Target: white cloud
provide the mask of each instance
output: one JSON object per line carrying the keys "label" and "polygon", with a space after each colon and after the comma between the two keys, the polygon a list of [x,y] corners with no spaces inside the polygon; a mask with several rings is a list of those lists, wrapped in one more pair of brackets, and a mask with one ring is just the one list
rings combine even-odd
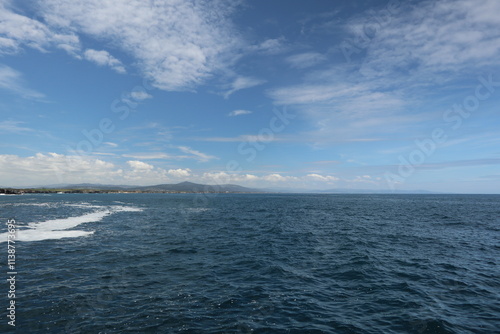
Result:
{"label": "white cloud", "polygon": [[153,96],[144,91],[134,91],[130,94],[132,98],[139,101],[142,100],[148,99],[153,97]]}
{"label": "white cloud", "polygon": [[175,177],[176,178],[185,178],[190,176],[191,175],[191,171],[189,168],[185,169],[177,168],[179,169],[169,169],[167,173],[171,176]]}
{"label": "white cloud", "polygon": [[304,53],[293,55],[286,58],[285,61],[292,67],[302,69],[310,67],[321,63],[325,61],[326,57],[320,53],[314,52],[308,52]]}
{"label": "white cloud", "polygon": [[269,55],[275,55],[286,51],[288,48],[285,43],[285,39],[282,37],[278,38],[272,39],[268,39],[264,41],[257,45],[249,47],[250,50]]}
{"label": "white cloud", "polygon": [[229,113],[228,116],[238,116],[242,115],[251,114],[252,112],[253,111],[244,110],[238,109],[240,110],[234,110]]}
{"label": "white cloud", "polygon": [[331,182],[340,180],[339,178],[332,176],[325,176],[313,173],[314,174],[310,174],[306,175],[306,178],[311,180],[314,181]]}
{"label": "white cloud", "polygon": [[231,95],[236,92],[240,90],[249,88],[263,84],[267,81],[263,80],[257,78],[249,77],[239,76],[231,83],[230,88],[223,94],[226,99]]}
{"label": "white cloud", "polygon": [[263,180],[271,182],[288,182],[294,180],[298,180],[298,178],[297,177],[287,176],[283,176],[279,174],[275,173],[274,174],[270,174],[262,177]]}
{"label": "white cloud", "polygon": [[177,148],[183,152],[189,154],[193,155],[187,158],[193,158],[201,162],[206,162],[215,159],[217,159],[217,157],[206,154],[196,150],[190,148],[186,146],[178,146]]}
{"label": "white cloud", "polygon": [[158,184],[168,182],[177,182],[185,180],[191,175],[191,170],[187,168],[185,169],[180,168],[176,169],[171,169],[167,170],[139,161],[129,161],[127,162],[132,169],[128,170],[122,171],[122,177],[127,180],[132,180],[138,184]]}
{"label": "white cloud", "polygon": [[166,170],[141,161],[127,161],[127,164],[133,169],[129,171],[123,171],[122,174],[125,179],[143,183],[146,182],[150,184],[156,184],[164,182],[175,182],[180,180],[184,180],[191,175],[191,171],[189,168],[183,169],[182,168]]}
{"label": "white cloud", "polygon": [[250,174],[245,174],[241,176],[242,180],[247,181],[255,181],[259,179],[258,176]]}
{"label": "white cloud", "polygon": [[0,3],[0,36],[0,54],[11,54],[16,53],[24,46],[43,51],[52,46],[64,49],[69,52],[73,52],[79,49],[79,38],[70,32],[62,33],[49,27],[43,23],[34,19],[15,13],[13,9],[13,1],[3,0]]}
{"label": "white cloud", "polygon": [[221,171],[216,171],[212,172],[206,172],[202,174],[200,178],[200,182],[206,182],[210,184],[226,184],[235,183],[251,185],[256,185],[255,181],[256,182],[264,180],[263,178],[256,175],[250,174],[241,174],[229,173]]}
{"label": "white cloud", "polygon": [[304,175],[302,176],[282,175],[278,173],[274,173],[259,175],[250,174],[230,173],[219,171],[215,171],[211,172],[206,172],[201,175],[198,182],[204,182],[210,184],[226,184],[233,183],[251,187],[259,187],[263,188],[271,186],[284,186],[292,188],[296,187],[303,188],[321,187],[323,185],[328,185],[331,187],[333,182],[340,181],[341,179],[337,177],[328,175],[312,174]]}
{"label": "white cloud", "polygon": [[0,88],[29,99],[40,99],[44,98],[44,94],[38,92],[26,87],[21,73],[5,65],[0,64]]}
{"label": "white cloud", "polygon": [[54,29],[69,31],[77,35],[86,35],[107,42],[132,57],[144,76],[151,80],[155,87],[166,90],[188,90],[208,79],[212,74],[226,67],[234,61],[233,52],[241,43],[228,17],[239,3],[232,1],[220,0],[205,2],[171,1],[126,1],[118,2],[111,0],[47,0],[38,2],[38,7],[45,22]]}
{"label": "white cloud", "polygon": [[122,74],[127,72],[126,71],[122,63],[117,59],[111,55],[106,51],[102,50],[100,51],[91,49],[87,49],[84,53],[84,57],[88,60],[95,63],[100,66],[108,66],[117,72]]}
{"label": "white cloud", "polygon": [[221,172],[219,171],[217,172],[209,172],[203,173],[202,177],[201,175],[202,182],[205,182],[209,184],[227,184],[233,182],[236,176],[236,174],[230,174],[225,172]]}
{"label": "white cloud", "polygon": [[127,161],[127,163],[132,169],[137,170],[143,170],[148,171],[153,169],[154,168],[152,165],[139,161],[135,160],[137,161]]}

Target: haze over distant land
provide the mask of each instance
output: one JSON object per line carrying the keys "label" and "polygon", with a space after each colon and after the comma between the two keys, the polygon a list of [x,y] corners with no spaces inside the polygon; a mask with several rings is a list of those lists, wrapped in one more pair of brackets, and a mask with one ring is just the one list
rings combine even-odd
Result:
{"label": "haze over distant land", "polygon": [[145,186],[189,182],[211,185],[234,184],[253,189],[286,189],[296,191],[406,192],[418,189],[442,193],[500,193],[500,69],[500,2],[491,0],[433,0],[413,2],[393,0],[236,1],[222,0],[203,2],[131,2],[51,0],[22,1],[0,0],[0,186],[5,187],[80,183]]}

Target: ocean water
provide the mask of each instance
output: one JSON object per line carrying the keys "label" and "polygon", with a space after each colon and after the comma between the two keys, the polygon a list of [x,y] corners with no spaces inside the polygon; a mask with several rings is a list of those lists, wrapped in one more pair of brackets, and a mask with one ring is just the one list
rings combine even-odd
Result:
{"label": "ocean water", "polygon": [[7,220],[15,218],[17,226],[16,259],[15,328],[7,324],[8,285],[4,282],[1,304],[0,333],[368,333],[500,333],[500,196],[490,195],[309,195],[287,194],[219,194],[210,196],[191,194],[55,194],[45,195],[0,196],[0,247],[3,251],[0,274],[7,280]]}

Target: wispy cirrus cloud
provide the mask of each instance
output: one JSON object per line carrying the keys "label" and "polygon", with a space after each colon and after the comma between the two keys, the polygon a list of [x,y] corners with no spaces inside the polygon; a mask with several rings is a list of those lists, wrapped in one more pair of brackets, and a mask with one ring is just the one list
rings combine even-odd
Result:
{"label": "wispy cirrus cloud", "polygon": [[8,66],[0,64],[0,89],[2,89],[18,95],[24,98],[30,99],[34,99],[38,100],[43,99],[45,95],[28,87],[24,81],[22,73]]}
{"label": "wispy cirrus cloud", "polygon": [[[343,26],[347,34],[345,38],[360,36],[368,23],[377,28],[366,39],[370,42],[355,46],[364,51],[353,63],[342,62],[325,65],[323,69],[309,72],[303,76],[302,83],[270,89],[267,94],[279,105],[288,105],[300,112],[315,128],[302,136],[316,138],[318,143],[341,142],[346,139],[382,137],[397,133],[403,134],[411,131],[415,136],[430,121],[442,117],[438,108],[422,107],[433,98],[436,88],[446,84],[447,89],[456,93],[462,89],[461,100],[471,92],[464,90],[463,78],[472,78],[472,85],[477,81],[477,75],[485,71],[490,71],[500,64],[500,33],[500,20],[493,20],[491,13],[500,11],[500,2],[487,0],[476,1],[468,0],[453,1],[448,0],[402,4],[396,13],[387,19],[385,12],[371,11],[359,14],[345,22]],[[383,24],[375,25],[374,17],[386,19]],[[335,26],[340,27],[338,19],[334,19]],[[295,63],[293,56],[286,61]]]}
{"label": "wispy cirrus cloud", "polygon": [[284,59],[290,66],[295,68],[304,69],[325,62],[327,58],[323,55],[317,52],[308,52],[293,55]]}
{"label": "wispy cirrus cloud", "polygon": [[279,88],[268,91],[269,96],[279,105],[291,105],[297,109],[316,127],[307,133],[303,133],[301,137],[305,142],[310,141],[318,143],[335,143],[374,140],[381,138],[386,138],[388,133],[399,131],[405,125],[412,124],[423,117],[417,114],[406,114],[401,112],[411,101],[398,94],[379,91],[367,84],[360,82],[342,83],[319,80],[315,78],[308,80],[302,84]]}
{"label": "wispy cirrus cloud", "polygon": [[264,84],[267,80],[264,80],[252,77],[239,76],[229,85],[230,87],[229,89],[225,91],[223,95],[226,99],[234,93],[240,90],[251,88],[260,85]]}
{"label": "wispy cirrus cloud", "polygon": [[101,66],[108,66],[117,72],[122,74],[127,72],[121,62],[106,51],[102,50],[100,51],[91,49],[87,49],[84,53],[84,57],[88,60],[97,64]]}
{"label": "wispy cirrus cloud", "polygon": [[186,146],[176,146],[178,147],[175,147],[183,152],[191,155],[190,158],[193,158],[201,162],[206,162],[215,159],[217,159],[217,157],[207,154],[198,151]]}
{"label": "wispy cirrus cloud", "polygon": [[195,138],[195,140],[211,142],[246,142],[244,141],[251,142],[259,141],[262,142],[267,142],[271,141],[280,140],[276,136],[272,139],[263,136],[255,135],[238,135],[240,136],[232,137],[215,137],[199,138]]}
{"label": "wispy cirrus cloud", "polygon": [[145,152],[141,153],[138,153],[122,154],[123,157],[130,158],[145,160],[169,159],[179,159],[176,156],[160,152]]}
{"label": "wispy cirrus cloud", "polygon": [[36,130],[26,127],[20,126],[20,124],[24,124],[22,123],[24,122],[7,120],[8,121],[1,121],[0,124],[0,132],[8,133],[21,134],[29,132],[33,132]]}
{"label": "wispy cirrus cloud", "polygon": [[[377,30],[372,41],[367,48],[366,58],[362,60],[361,73],[367,77],[378,77],[398,74],[403,76],[399,81],[404,78],[409,84],[422,83],[427,84],[451,81],[465,74],[471,73],[476,74],[478,69],[488,66],[495,66],[500,64],[500,60],[497,56],[500,51],[500,21],[493,19],[492,13],[498,13],[500,9],[500,2],[492,0],[481,0],[477,1],[467,0],[454,1],[449,0],[427,1],[401,6],[399,12],[392,16],[384,26]],[[365,22],[369,19],[369,15],[376,16],[380,13],[374,12],[354,19],[347,24],[346,28],[354,33],[359,32]]]}
{"label": "wispy cirrus cloud", "polygon": [[284,37],[275,38],[267,39],[255,45],[247,47],[250,52],[255,52],[267,55],[276,55],[284,52],[288,50],[289,48]]}
{"label": "wispy cirrus cloud", "polygon": [[191,148],[187,146],[180,146],[170,145],[169,147],[180,151],[185,154],[173,154],[161,152],[138,152],[122,154],[122,157],[138,159],[143,160],[180,160],[191,159],[196,160],[200,162],[207,162],[211,160],[217,159],[217,157],[207,154]]}
{"label": "wispy cirrus cloud", "polygon": [[251,114],[252,112],[253,111],[239,109],[238,110],[234,110],[229,113],[228,112],[228,116],[232,117],[237,116]]}

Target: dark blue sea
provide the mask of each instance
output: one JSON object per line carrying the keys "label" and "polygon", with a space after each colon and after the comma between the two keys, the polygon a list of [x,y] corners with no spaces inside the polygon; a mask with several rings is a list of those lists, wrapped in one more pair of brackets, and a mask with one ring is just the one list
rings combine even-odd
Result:
{"label": "dark blue sea", "polygon": [[[2,280],[0,333],[45,333],[384,333],[500,333],[500,195],[341,195],[252,194],[54,194],[44,195],[0,196],[1,276]],[[15,299],[8,298],[7,220],[16,220]],[[15,300],[15,327],[8,325],[9,300]]]}

